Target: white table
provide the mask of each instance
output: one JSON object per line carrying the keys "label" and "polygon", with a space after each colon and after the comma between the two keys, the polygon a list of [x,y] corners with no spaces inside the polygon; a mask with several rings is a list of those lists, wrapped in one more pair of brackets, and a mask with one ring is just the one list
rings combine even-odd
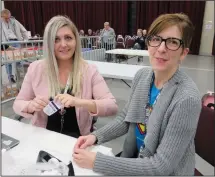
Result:
{"label": "white table", "polygon": [[[72,160],[75,173],[75,175],[83,175],[81,176],[90,175],[102,175],[97,173],[96,173],[91,170],[78,167],[72,159],[72,152],[76,139],[68,136],[47,130],[43,128],[36,127],[32,125],[16,121],[5,117],[1,117],[2,119],[2,131],[3,133],[20,140],[20,144],[8,151],[2,155],[8,155],[12,157],[14,161],[11,165],[18,163],[16,171],[13,167],[9,166],[8,165],[9,171],[4,172],[3,170],[3,175],[17,175],[22,170],[24,166],[35,164],[38,154],[40,150],[44,150],[50,153],[66,163]],[[214,167],[208,163],[203,159],[196,154],[196,169],[204,175],[214,175]],[[91,151],[97,152],[101,152],[107,155],[112,155],[112,149],[102,146],[95,146]]]}
{"label": "white table", "polygon": [[109,50],[104,53],[111,54],[116,54],[123,55],[138,56],[149,56],[149,54],[147,50],[140,50],[126,49],[112,49],[114,50]]}
{"label": "white table", "polygon": [[[125,49],[112,49],[114,50],[109,50],[104,53],[108,54],[121,55],[134,56],[132,57],[131,57],[132,59],[135,56],[138,56],[137,63],[139,62],[139,57],[143,57],[144,59],[144,56],[148,57],[149,55],[148,50],[141,50]],[[119,64],[121,59],[119,58],[118,58],[115,57],[115,62],[117,62],[117,58],[119,61],[118,62]],[[127,59],[131,59],[129,58],[126,59],[127,62]],[[123,58],[122,60],[124,60]]]}
{"label": "white table", "polygon": [[103,62],[93,61],[87,60],[88,63],[95,64],[97,66],[98,70],[102,76],[108,78],[121,79],[124,83],[130,87],[130,85],[124,80],[133,80],[134,77],[137,71],[142,68],[149,68],[149,66],[133,65],[125,64],[113,63]]}
{"label": "white table", "polygon": [[91,64],[95,64],[97,66],[98,70],[103,77],[119,79],[132,80],[133,80],[134,77],[137,71],[142,68],[150,68],[150,66],[135,65],[123,64],[115,63],[103,62],[87,60],[87,62]]}
{"label": "white table", "polygon": [[[13,158],[13,163],[11,163],[11,166],[4,163],[4,169],[10,169],[3,172],[3,175],[17,175],[26,166],[32,165],[36,163],[37,157],[40,150],[44,150],[50,153],[66,163],[72,161],[75,173],[75,175],[102,175],[97,173],[96,173],[91,170],[78,167],[72,159],[73,148],[76,142],[76,138],[74,138],[58,133],[41,128],[28,124],[17,121],[4,117],[2,117],[2,133],[6,134],[21,141],[17,146],[2,154]],[[93,146],[92,151],[98,152],[98,151],[108,155],[112,155],[112,149],[102,146]],[[15,163],[15,165],[12,164]]]}

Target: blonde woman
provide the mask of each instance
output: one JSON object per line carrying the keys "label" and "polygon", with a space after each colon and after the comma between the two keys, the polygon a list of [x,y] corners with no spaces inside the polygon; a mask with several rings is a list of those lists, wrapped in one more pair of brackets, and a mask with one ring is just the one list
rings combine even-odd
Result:
{"label": "blonde woman", "polygon": [[[32,124],[38,126],[46,128],[50,130],[58,132],[75,137],[89,134],[91,129],[93,116],[110,116],[116,114],[118,108],[115,99],[109,90],[103,78],[99,73],[95,66],[87,63],[81,56],[81,47],[79,35],[76,27],[72,21],[66,17],[62,16],[54,16],[48,23],[45,28],[44,37],[44,59],[34,62],[29,66],[28,71],[23,82],[22,87],[13,105],[14,111],[18,114],[32,120]],[[43,108],[46,107],[50,100],[60,101],[64,108],[52,115],[48,116],[44,113]]]}

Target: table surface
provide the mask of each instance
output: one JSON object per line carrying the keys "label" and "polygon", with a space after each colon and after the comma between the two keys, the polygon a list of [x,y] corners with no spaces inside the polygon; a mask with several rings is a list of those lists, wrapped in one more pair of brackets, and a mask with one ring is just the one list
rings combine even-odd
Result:
{"label": "table surface", "polygon": [[140,50],[126,49],[112,49],[114,50],[109,50],[104,53],[111,54],[116,54],[125,55],[140,56],[149,56],[148,50]]}
{"label": "table surface", "polygon": [[89,63],[94,64],[96,65],[98,70],[103,77],[119,79],[132,80],[133,80],[134,77],[137,71],[142,68],[149,68],[149,66],[133,65],[125,64],[115,63],[101,62],[97,61],[85,60]]}
{"label": "table surface", "polygon": [[[8,155],[13,158],[13,163],[10,164],[13,165],[13,169],[9,164],[6,168],[10,169],[2,172],[3,175],[17,175],[22,169],[23,171],[23,166],[31,165],[36,163],[37,157],[40,150],[44,150],[50,153],[64,162],[67,163],[70,161],[72,161],[75,173],[75,175],[83,175],[81,176],[90,175],[102,175],[97,173],[96,173],[91,170],[78,167],[72,159],[73,148],[77,139],[72,137],[67,136],[62,134],[50,131],[43,128],[37,127],[30,124],[27,124],[11,119],[2,116],[2,133],[6,134],[21,141],[18,145],[3,154],[2,158],[3,160],[4,155]],[[208,163],[203,159],[196,154],[196,163],[195,167],[204,175],[214,175],[214,167]],[[107,155],[113,156],[112,149],[104,146],[98,145],[100,146],[94,146],[91,150],[95,152],[101,152]],[[4,162],[2,165],[6,165]],[[15,170],[14,165],[16,168]]]}
{"label": "table surface", "polygon": [[[36,163],[37,157],[40,150],[44,150],[48,152],[61,160],[66,163],[72,161],[75,173],[75,175],[102,175],[97,173],[96,173],[91,170],[78,167],[72,159],[73,148],[75,144],[77,139],[75,138],[58,133],[44,129],[44,128],[37,127],[30,124],[26,124],[6,117],[2,117],[2,133],[6,134],[21,141],[18,145],[3,154],[12,157],[14,164],[12,168],[10,165],[5,166],[8,163],[4,163],[4,169],[11,169],[9,170],[5,170],[3,174],[6,175],[12,175],[19,174],[22,169],[26,166],[32,165]],[[104,147],[104,146],[99,145],[91,147],[91,151],[97,152],[101,152],[107,155],[113,156],[111,148]]]}

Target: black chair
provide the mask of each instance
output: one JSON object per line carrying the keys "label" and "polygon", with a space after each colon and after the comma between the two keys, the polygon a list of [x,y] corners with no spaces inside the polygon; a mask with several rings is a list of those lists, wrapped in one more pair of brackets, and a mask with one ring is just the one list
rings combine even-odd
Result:
{"label": "black chair", "polygon": [[[206,106],[203,106],[201,112],[200,116],[196,133],[195,138],[195,149],[197,154],[206,161],[213,166],[215,166],[215,143],[214,139],[215,133],[215,111],[212,109]],[[202,175],[196,168],[195,171],[195,176],[202,176]]]}
{"label": "black chair", "polygon": [[[127,63],[128,57],[125,55],[116,54],[116,62],[117,60],[119,64],[121,61],[126,61]],[[116,45],[116,49],[125,49],[125,45],[124,42],[118,42],[117,40]],[[117,39],[119,40],[122,38]]]}
{"label": "black chair", "polygon": [[126,41],[125,47],[126,49],[130,49],[133,48],[135,41],[135,39],[133,38],[128,38]]}

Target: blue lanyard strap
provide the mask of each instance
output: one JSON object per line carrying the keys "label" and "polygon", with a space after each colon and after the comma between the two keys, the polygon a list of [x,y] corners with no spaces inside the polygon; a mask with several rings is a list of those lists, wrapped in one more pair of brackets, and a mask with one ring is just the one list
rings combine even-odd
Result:
{"label": "blue lanyard strap", "polygon": [[[153,74],[150,85],[150,88],[148,94],[148,103],[150,106],[150,102],[151,90],[154,83],[155,78],[154,74]],[[152,103],[152,107],[155,105],[161,93],[162,89],[161,87],[160,91],[157,96],[153,104]]]}
{"label": "blue lanyard strap", "polygon": [[154,82],[154,74],[153,74],[150,85],[150,88],[148,94],[148,102],[145,109],[146,109],[146,114],[145,118],[146,116],[145,124],[147,125],[149,117],[150,116],[154,106],[159,98],[161,93],[162,89],[161,89],[152,105],[150,105],[150,101],[151,89]]}

